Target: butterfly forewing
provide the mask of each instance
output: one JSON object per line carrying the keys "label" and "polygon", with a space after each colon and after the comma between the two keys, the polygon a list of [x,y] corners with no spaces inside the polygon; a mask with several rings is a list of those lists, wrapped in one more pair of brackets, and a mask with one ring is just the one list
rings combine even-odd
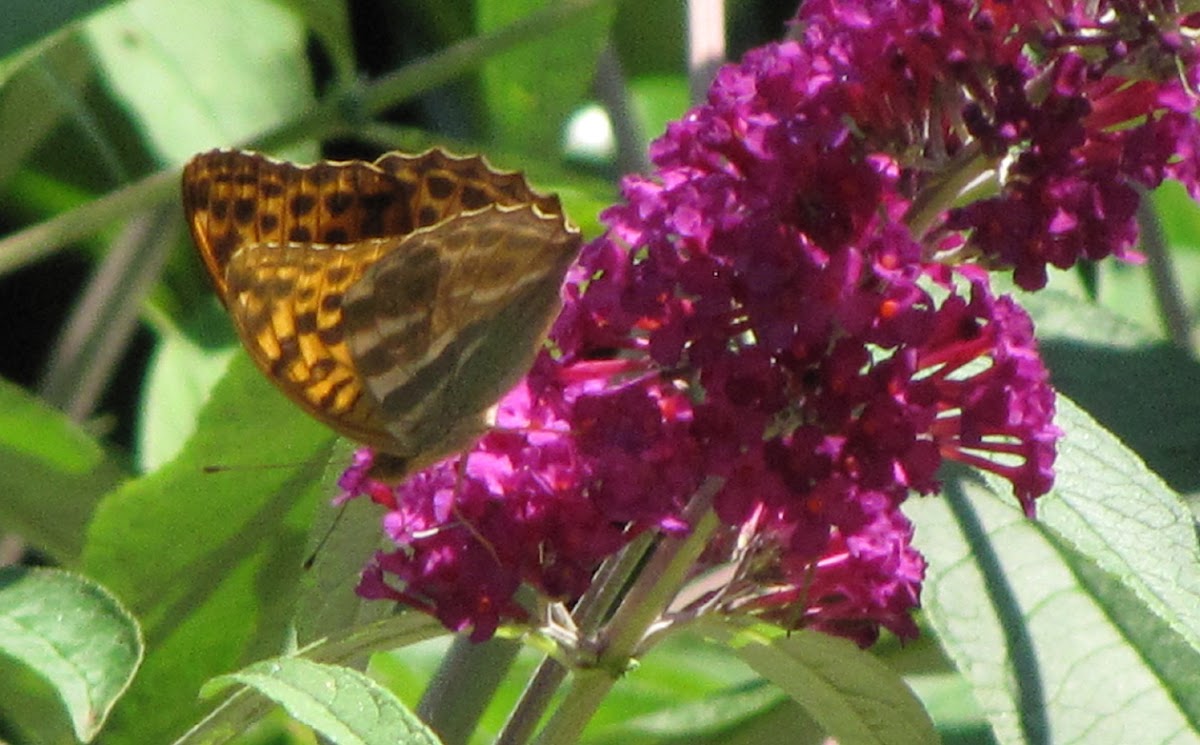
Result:
{"label": "butterfly forewing", "polygon": [[[410,222],[408,196],[397,191],[395,179],[365,163],[327,164],[299,167],[254,154],[231,151],[214,151],[193,158],[184,171],[184,204],[192,234],[221,297],[226,300],[225,269],[236,250],[249,245],[264,246],[292,243],[351,243],[361,239],[388,235],[386,226]],[[380,203],[389,203],[391,213],[384,218],[378,215]]]}
{"label": "butterfly forewing", "polygon": [[380,157],[374,165],[381,170],[412,186],[411,212],[415,217],[414,227],[428,227],[459,213],[478,210],[490,205],[506,206],[535,205],[543,214],[562,217],[562,209],[557,196],[539,194],[531,189],[520,172],[505,172],[492,169],[482,157],[455,157],[436,148],[418,155],[391,153]]}
{"label": "butterfly forewing", "polygon": [[493,204],[506,205],[535,204],[545,214],[562,215],[557,198],[533,193],[520,173],[495,171],[480,157],[455,157],[435,148],[419,155],[389,154],[372,163],[360,161],[325,162],[303,167],[249,152],[216,150],[196,156],[185,168],[183,199],[190,230],[220,295],[225,299],[224,272],[230,258],[241,246],[295,243],[345,244],[371,238],[401,236],[465,212]]}
{"label": "butterfly forewing", "polygon": [[184,170],[183,197],[187,220],[199,252],[246,348],[266,375],[308,412],[346,436],[398,457],[394,461],[424,464],[467,444],[479,430],[482,413],[526,371],[558,306],[558,287],[581,242],[578,231],[567,224],[557,198],[532,191],[520,173],[495,171],[480,157],[457,157],[436,149],[418,155],[388,154],[373,163],[356,161],[297,166],[247,152],[214,151],[196,156]]}

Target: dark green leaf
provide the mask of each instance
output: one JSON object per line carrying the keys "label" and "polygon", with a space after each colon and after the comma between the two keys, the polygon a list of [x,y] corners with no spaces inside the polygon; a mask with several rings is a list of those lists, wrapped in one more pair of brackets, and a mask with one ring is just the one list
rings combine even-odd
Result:
{"label": "dark green leaf", "polygon": [[1051,372],[1054,385],[1122,439],[1179,492],[1200,491],[1200,459],[1191,456],[1200,450],[1200,364],[1185,352],[1158,340],[1153,334],[1106,310],[1080,303],[1059,293],[1041,293],[1021,299],[1036,320],[1041,352]]}
{"label": "dark green leaf", "polygon": [[[0,78],[0,141],[5,145],[0,150],[0,184],[7,184],[23,162],[74,105],[82,108],[82,90],[92,70],[85,48],[76,34],[64,34],[49,40]],[[28,3],[29,7],[43,7],[54,3]]]}
{"label": "dark green leaf", "polygon": [[0,23],[0,57],[6,57],[25,46],[112,2],[112,0],[57,0],[53,2],[13,2],[4,7],[4,23]]}
{"label": "dark green leaf", "polygon": [[[383,510],[368,499],[356,499],[336,509],[321,511],[312,532],[315,548],[303,577],[296,622],[298,643],[302,646],[321,638],[383,618],[394,612],[393,605],[385,602],[362,600],[347,596],[346,590],[357,586],[363,568],[376,551],[387,548],[382,525]],[[349,449],[338,448],[340,462],[349,462]]]}

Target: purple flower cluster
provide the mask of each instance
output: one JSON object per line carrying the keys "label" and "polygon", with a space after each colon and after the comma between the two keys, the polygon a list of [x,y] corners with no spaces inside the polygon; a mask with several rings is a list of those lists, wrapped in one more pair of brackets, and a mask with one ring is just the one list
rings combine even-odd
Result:
{"label": "purple flower cluster", "polygon": [[1185,16],[1170,4],[1134,2],[861,1],[821,0],[805,3],[795,23],[808,48],[819,49],[837,83],[826,88],[831,110],[846,113],[866,139],[900,159],[918,189],[961,168],[968,159],[997,174],[996,194],[947,213],[944,230],[970,233],[958,255],[987,266],[1013,268],[1016,284],[1031,290],[1045,286],[1047,265],[1068,269],[1080,259],[1129,258],[1138,233],[1135,218],[1139,189],[1156,187],[1167,177],[1182,181],[1194,198],[1200,197],[1197,179],[1197,52],[1192,42],[1200,16]]}
{"label": "purple flower cluster", "polygon": [[[1084,17],[1085,5],[1018,2],[850,2],[807,1],[795,22],[796,39],[758,48],[720,71],[708,97],[653,144],[654,176],[626,178],[623,202],[602,214],[609,231],[585,248],[566,286],[566,306],[527,380],[502,401],[496,427],[462,460],[446,461],[393,489],[366,479],[369,453],[346,474],[345,491],[369,494],[389,509],[385,528],[400,548],[376,558],[359,587],[363,595],[403,600],[482,640],[504,620],[525,617],[513,594],[524,584],[555,600],[579,597],[599,562],[647,530],[684,534],[683,507],[703,484],[716,484],[715,509],[723,525],[695,572],[736,565],[718,610],[754,613],[789,627],[811,627],[870,644],[882,627],[912,637],[924,566],[900,507],[909,495],[934,492],[938,467],[948,458],[1007,478],[1027,514],[1052,485],[1055,449],[1054,400],[1027,315],[1009,299],[992,294],[984,269],[1007,265],[1023,287],[1041,287],[1047,266],[1130,252],[1136,185],[1177,177],[1196,193],[1191,53],[1181,34],[1129,4],[1114,3]],[[965,184],[989,173],[995,186],[989,197],[956,208]]]}

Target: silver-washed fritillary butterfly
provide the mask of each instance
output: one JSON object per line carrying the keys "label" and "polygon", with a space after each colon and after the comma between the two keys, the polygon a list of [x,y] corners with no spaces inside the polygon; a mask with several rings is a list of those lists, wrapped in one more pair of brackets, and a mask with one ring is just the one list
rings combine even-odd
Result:
{"label": "silver-washed fritillary butterfly", "polygon": [[482,157],[457,157],[436,148],[415,156],[391,152],[375,161],[324,162],[302,167],[249,152],[218,150],[196,156],[183,171],[183,204],[194,242],[247,351],[273,383],[310,414],[343,435],[377,450],[377,473],[393,480],[469,445],[486,428],[485,413],[527,371],[560,305],[559,292],[566,270],[580,249],[580,232],[567,222],[557,197],[533,192],[520,173],[493,170]]}

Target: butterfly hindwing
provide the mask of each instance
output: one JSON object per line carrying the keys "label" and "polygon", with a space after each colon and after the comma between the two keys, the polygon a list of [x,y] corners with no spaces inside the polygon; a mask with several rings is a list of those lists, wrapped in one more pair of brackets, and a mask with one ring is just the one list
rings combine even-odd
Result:
{"label": "butterfly hindwing", "polygon": [[579,233],[565,229],[561,218],[545,215],[535,207],[489,208],[454,218],[409,236],[397,251],[382,258],[346,293],[347,343],[363,374],[364,386],[378,402],[392,434],[402,442],[423,443],[421,449],[453,451],[457,442],[430,449],[427,445],[460,421],[473,423],[527,371],[559,306],[559,289],[567,268],[578,249]]}

